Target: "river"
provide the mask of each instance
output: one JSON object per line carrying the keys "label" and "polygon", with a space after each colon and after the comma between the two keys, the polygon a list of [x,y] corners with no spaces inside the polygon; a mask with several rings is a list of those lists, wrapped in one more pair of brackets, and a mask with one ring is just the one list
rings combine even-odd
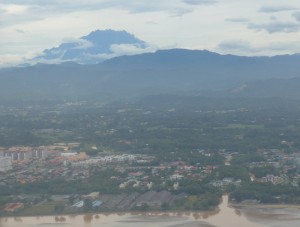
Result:
{"label": "river", "polygon": [[240,227],[291,227],[300,226],[300,213],[298,208],[284,208],[279,209],[271,208],[264,208],[246,207],[242,209],[235,209],[228,206],[228,197],[223,195],[223,201],[220,205],[218,211],[212,212],[157,212],[135,213],[103,213],[97,214],[75,215],[52,216],[30,217],[16,217],[0,218],[0,227],[27,227],[42,226],[47,227],[60,226],[69,227],[73,226],[88,227],[104,226],[109,227],[165,227]]}

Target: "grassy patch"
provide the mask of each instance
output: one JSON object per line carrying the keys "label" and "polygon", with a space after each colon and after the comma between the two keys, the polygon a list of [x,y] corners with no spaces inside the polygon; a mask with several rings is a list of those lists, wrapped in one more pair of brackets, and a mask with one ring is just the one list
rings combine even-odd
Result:
{"label": "grassy patch", "polygon": [[43,204],[34,206],[27,208],[20,212],[20,215],[28,216],[37,215],[45,215],[54,214],[55,212],[55,207],[64,204],[60,202],[48,202]]}

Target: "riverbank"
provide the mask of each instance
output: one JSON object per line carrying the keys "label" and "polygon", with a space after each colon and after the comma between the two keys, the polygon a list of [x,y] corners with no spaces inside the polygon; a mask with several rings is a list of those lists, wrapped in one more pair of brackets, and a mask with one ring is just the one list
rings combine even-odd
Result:
{"label": "riverbank", "polygon": [[245,208],[262,209],[291,209],[289,208],[296,209],[300,209],[300,205],[294,204],[245,204],[229,203],[228,205],[233,208],[241,209]]}
{"label": "riverbank", "polygon": [[232,203],[228,203],[228,196],[223,196],[222,203],[218,206],[218,210],[206,212],[168,212],[154,211],[132,212],[109,212],[78,214],[60,215],[44,216],[22,217],[12,217],[0,218],[0,227],[31,227],[43,225],[49,227],[60,225],[64,225],[66,227],[76,226],[80,227],[85,226],[94,227],[98,226],[115,227],[137,227],[139,226],[150,227],[154,226],[159,227],[217,227],[241,227],[292,227],[299,226],[300,222],[300,214],[298,208],[290,207],[282,209],[278,207],[274,208],[267,207],[263,205],[256,206],[246,205],[235,207]]}
{"label": "riverbank", "polygon": [[212,211],[194,212],[181,211],[175,212],[148,211],[138,212],[121,212],[91,213],[83,214],[42,216],[24,217],[11,217],[1,218],[0,227],[18,227],[18,224],[22,223],[22,227],[43,225],[52,226],[59,224],[63,224],[66,226],[82,226],[88,223],[91,226],[97,226],[101,225],[110,226],[130,227],[135,226],[154,226],[161,227],[169,226],[183,227],[187,226],[191,227],[198,226],[203,227],[224,226],[224,223],[230,223],[230,226],[235,227],[231,222],[236,218],[237,223],[246,227],[265,227],[260,225],[248,225],[250,222],[244,217],[241,218],[240,214],[236,212],[233,208],[228,207],[228,196],[223,196],[222,201],[216,210]]}
{"label": "riverbank", "polygon": [[123,193],[115,195],[111,194],[102,194],[92,198],[88,196],[78,196],[74,197],[68,196],[56,196],[54,195],[35,204],[28,203],[7,203],[2,208],[2,216],[37,216],[54,215],[83,214],[87,213],[128,212],[181,212],[216,211],[221,199],[217,196],[207,195],[198,196],[192,195],[187,195],[186,193],[182,193],[175,195],[167,191],[149,191],[144,193],[139,193],[135,192],[131,193]]}

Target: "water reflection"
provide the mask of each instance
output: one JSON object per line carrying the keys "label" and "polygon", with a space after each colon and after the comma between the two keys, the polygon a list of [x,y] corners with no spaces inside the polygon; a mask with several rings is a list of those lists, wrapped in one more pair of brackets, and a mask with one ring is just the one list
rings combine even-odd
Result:
{"label": "water reflection", "polygon": [[23,222],[22,219],[23,218],[18,217],[14,217],[14,220],[17,222]]}
{"label": "water reflection", "polygon": [[65,222],[66,220],[67,219],[63,216],[61,216],[59,217],[57,216],[53,219],[57,222]]}
{"label": "water reflection", "polygon": [[93,219],[93,215],[91,214],[87,214],[83,216],[83,219],[85,223],[91,223]]}

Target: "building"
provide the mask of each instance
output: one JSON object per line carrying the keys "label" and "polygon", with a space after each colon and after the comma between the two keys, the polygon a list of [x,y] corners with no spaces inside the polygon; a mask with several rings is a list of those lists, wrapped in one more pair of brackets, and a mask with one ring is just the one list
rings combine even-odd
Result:
{"label": "building", "polygon": [[137,198],[135,205],[138,207],[145,205],[149,206],[151,208],[159,208],[164,204],[169,204],[173,197],[171,193],[167,191],[156,192],[154,191],[149,191]]}
{"label": "building", "polygon": [[100,193],[98,192],[94,192],[90,193],[90,194],[85,196],[85,198],[90,198],[88,199],[94,200],[98,198],[99,198]]}
{"label": "building", "polygon": [[48,149],[46,147],[42,146],[41,147],[37,147],[39,148],[33,150],[33,157],[39,159],[46,159],[48,156]]}
{"label": "building", "polygon": [[86,153],[84,152],[80,152],[79,154],[75,153],[61,153],[61,156],[65,158],[65,160],[68,160],[66,161],[73,163],[71,162],[76,162],[83,161],[87,159],[88,159],[88,157]]}
{"label": "building", "polygon": [[6,157],[10,157],[12,161],[30,160],[34,158],[41,159],[46,159],[48,156],[48,148],[44,146],[38,147],[39,148],[25,147],[20,147],[14,146],[16,147],[11,147],[7,149],[1,148],[0,146],[0,157],[2,156]]}
{"label": "building", "polygon": [[6,203],[2,210],[5,212],[13,212],[17,210],[22,209],[24,208],[24,204],[22,203],[8,203],[7,205]]}
{"label": "building", "polygon": [[12,169],[12,161],[10,157],[0,157],[0,172],[5,172]]}
{"label": "building", "polygon": [[4,156],[9,157],[11,157],[11,160],[14,161],[25,160],[29,160],[33,158],[33,151],[31,147],[11,147],[5,152]]}
{"label": "building", "polygon": [[4,156],[5,151],[1,146],[0,149],[0,157]]}

